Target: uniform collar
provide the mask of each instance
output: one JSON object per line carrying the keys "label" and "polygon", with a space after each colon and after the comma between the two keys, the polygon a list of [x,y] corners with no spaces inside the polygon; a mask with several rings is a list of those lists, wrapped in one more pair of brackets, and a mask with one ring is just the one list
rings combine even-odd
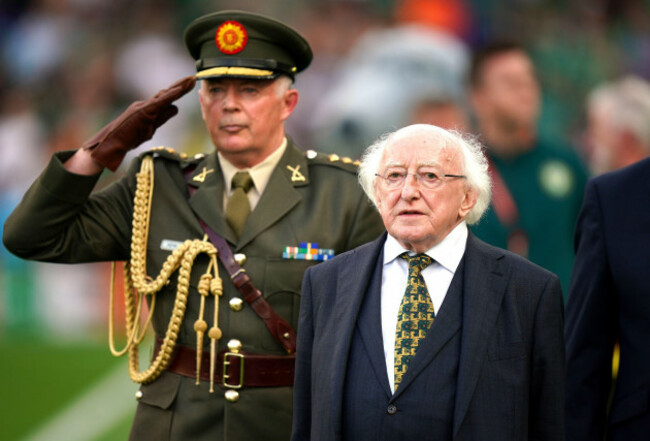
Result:
{"label": "uniform collar", "polygon": [[279,147],[260,163],[250,168],[239,169],[230,162],[217,150],[217,154],[223,175],[225,189],[228,194],[231,192],[231,184],[233,176],[240,171],[248,171],[253,181],[254,187],[259,194],[263,193],[270,179],[274,169],[280,161],[287,147],[287,140],[286,136]]}

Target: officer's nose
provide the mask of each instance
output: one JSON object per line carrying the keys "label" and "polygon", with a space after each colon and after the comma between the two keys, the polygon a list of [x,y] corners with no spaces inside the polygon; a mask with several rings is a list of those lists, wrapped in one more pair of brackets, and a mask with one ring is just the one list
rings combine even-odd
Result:
{"label": "officer's nose", "polygon": [[228,110],[230,111],[239,109],[239,100],[238,95],[236,91],[233,87],[228,87],[225,92],[224,98],[222,103],[224,110]]}

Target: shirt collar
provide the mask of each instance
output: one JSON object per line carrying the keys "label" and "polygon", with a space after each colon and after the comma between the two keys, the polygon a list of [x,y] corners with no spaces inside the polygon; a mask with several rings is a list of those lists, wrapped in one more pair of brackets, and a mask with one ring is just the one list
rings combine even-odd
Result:
{"label": "shirt collar", "polygon": [[[425,252],[429,256],[446,269],[454,273],[459,265],[465,251],[468,234],[467,224],[463,221],[452,230],[442,241]],[[401,254],[409,251],[402,247],[394,237],[388,234],[384,247],[384,264],[388,264],[397,258]]]}
{"label": "shirt collar", "polygon": [[272,173],[276,166],[280,161],[287,147],[287,140],[285,136],[281,145],[272,153],[260,163],[251,168],[243,169],[239,169],[223,157],[221,153],[217,151],[218,158],[220,163],[223,174],[225,186],[227,193],[231,193],[231,185],[232,179],[236,172],[243,171],[247,171],[250,173],[254,187],[259,194],[263,192],[270,179]]}

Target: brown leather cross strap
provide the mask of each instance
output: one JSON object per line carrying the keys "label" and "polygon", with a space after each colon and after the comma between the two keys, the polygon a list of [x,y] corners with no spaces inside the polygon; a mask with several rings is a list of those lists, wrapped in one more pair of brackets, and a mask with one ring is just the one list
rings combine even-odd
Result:
{"label": "brown leather cross strap", "polygon": [[[296,334],[290,324],[274,311],[263,296],[260,290],[255,287],[246,271],[237,263],[230,248],[225,239],[212,230],[198,215],[197,217],[204,231],[218,250],[218,256],[222,264],[230,276],[232,282],[242,295],[244,299],[264,322],[267,328],[275,340],[290,354],[295,353],[296,345]],[[196,190],[196,188],[188,184],[188,191],[191,196]],[[193,169],[185,170],[186,178]]]}
{"label": "brown leather cross strap", "polygon": [[[217,355],[214,382],[222,387],[271,387],[292,386],[294,381],[295,361],[295,355],[285,356],[239,353],[223,351]],[[177,374],[196,379],[196,351],[192,348],[180,345],[176,345],[172,354],[167,370]],[[199,376],[202,381],[210,381],[210,352],[203,352]],[[155,344],[154,353],[159,351],[162,341],[157,337]]]}

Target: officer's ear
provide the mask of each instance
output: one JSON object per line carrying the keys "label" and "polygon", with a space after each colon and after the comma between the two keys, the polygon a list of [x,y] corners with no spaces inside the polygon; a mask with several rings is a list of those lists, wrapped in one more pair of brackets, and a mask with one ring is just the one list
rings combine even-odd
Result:
{"label": "officer's ear", "polygon": [[283,105],[284,109],[282,113],[282,120],[286,120],[293,112],[296,107],[299,100],[299,95],[298,90],[292,87],[293,81],[288,77],[282,76],[277,79],[278,83],[275,87],[278,87],[282,94]]}

